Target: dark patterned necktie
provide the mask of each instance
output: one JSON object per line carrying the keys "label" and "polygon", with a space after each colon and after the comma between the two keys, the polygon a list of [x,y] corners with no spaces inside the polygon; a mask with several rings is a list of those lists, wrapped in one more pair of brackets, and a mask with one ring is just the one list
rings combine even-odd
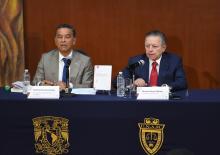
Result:
{"label": "dark patterned necktie", "polygon": [[67,77],[66,78],[67,66],[66,68],[67,64],[67,60],[68,59],[64,58],[62,59],[64,63],[63,72],[62,80],[65,84],[66,83]]}

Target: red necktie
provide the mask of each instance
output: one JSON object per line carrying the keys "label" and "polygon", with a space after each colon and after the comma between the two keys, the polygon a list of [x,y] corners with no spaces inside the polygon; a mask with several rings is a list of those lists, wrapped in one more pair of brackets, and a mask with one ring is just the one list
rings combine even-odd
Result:
{"label": "red necktie", "polygon": [[150,86],[157,86],[158,75],[156,67],[157,66],[157,62],[154,61],[152,64],[152,68],[150,76],[150,83],[149,81]]}

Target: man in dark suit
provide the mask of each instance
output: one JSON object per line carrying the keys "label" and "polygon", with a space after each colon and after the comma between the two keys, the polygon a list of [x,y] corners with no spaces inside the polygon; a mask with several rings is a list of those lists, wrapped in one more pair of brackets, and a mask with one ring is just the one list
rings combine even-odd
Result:
{"label": "man in dark suit", "polygon": [[177,56],[174,54],[166,52],[166,38],[164,34],[162,32],[158,31],[151,31],[146,34],[145,39],[145,54],[140,55],[130,58],[128,62],[128,66],[131,66],[131,64],[134,64],[139,61],[144,61],[144,64],[138,66],[134,68],[135,67],[128,68],[128,67],[123,70],[123,74],[125,78],[132,78],[132,75],[134,75],[134,85],[139,87],[150,86],[160,86],[165,84],[169,86],[171,89],[173,91],[185,89],[187,88],[187,83],[181,59]]}
{"label": "man in dark suit", "polygon": [[55,40],[55,44],[58,48],[43,54],[39,63],[38,64],[37,70],[34,78],[33,83],[36,83],[36,81],[43,81],[44,86],[45,85],[56,85],[60,86],[61,90],[66,88],[66,81],[65,83],[66,78],[64,73],[65,64],[67,59],[71,59],[71,63],[69,66],[69,79],[70,87],[92,87],[93,81],[93,68],[90,57],[75,50],[73,50],[73,46],[75,45],[76,41],[76,32],[72,25],[66,24],[62,24],[57,27],[56,31]]}

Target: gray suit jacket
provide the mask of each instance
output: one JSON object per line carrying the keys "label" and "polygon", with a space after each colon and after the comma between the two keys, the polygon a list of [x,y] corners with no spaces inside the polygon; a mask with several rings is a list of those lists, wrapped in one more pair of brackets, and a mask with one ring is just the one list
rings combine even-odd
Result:
{"label": "gray suit jacket", "polygon": [[[75,51],[73,51],[72,56],[72,60],[70,66],[70,73],[69,75],[70,83],[72,83],[74,88],[85,87],[92,87],[93,81],[93,68],[90,57],[87,56],[79,52]],[[57,50],[53,50],[49,52],[44,54],[43,54],[37,68],[34,78],[33,83],[35,83],[37,79],[43,80],[58,81],[59,71],[59,51]]]}

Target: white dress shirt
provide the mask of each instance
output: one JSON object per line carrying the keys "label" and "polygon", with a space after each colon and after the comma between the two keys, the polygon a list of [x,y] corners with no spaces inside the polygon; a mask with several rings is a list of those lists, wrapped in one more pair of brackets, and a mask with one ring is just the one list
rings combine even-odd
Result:
{"label": "white dress shirt", "polygon": [[[59,51],[59,74],[58,78],[59,76],[58,81],[62,81],[63,72],[64,64],[65,66],[63,59],[62,61],[63,58],[72,59],[72,52],[74,51],[71,51],[69,55],[66,57],[64,57]],[[69,70],[70,72],[70,67]]]}

